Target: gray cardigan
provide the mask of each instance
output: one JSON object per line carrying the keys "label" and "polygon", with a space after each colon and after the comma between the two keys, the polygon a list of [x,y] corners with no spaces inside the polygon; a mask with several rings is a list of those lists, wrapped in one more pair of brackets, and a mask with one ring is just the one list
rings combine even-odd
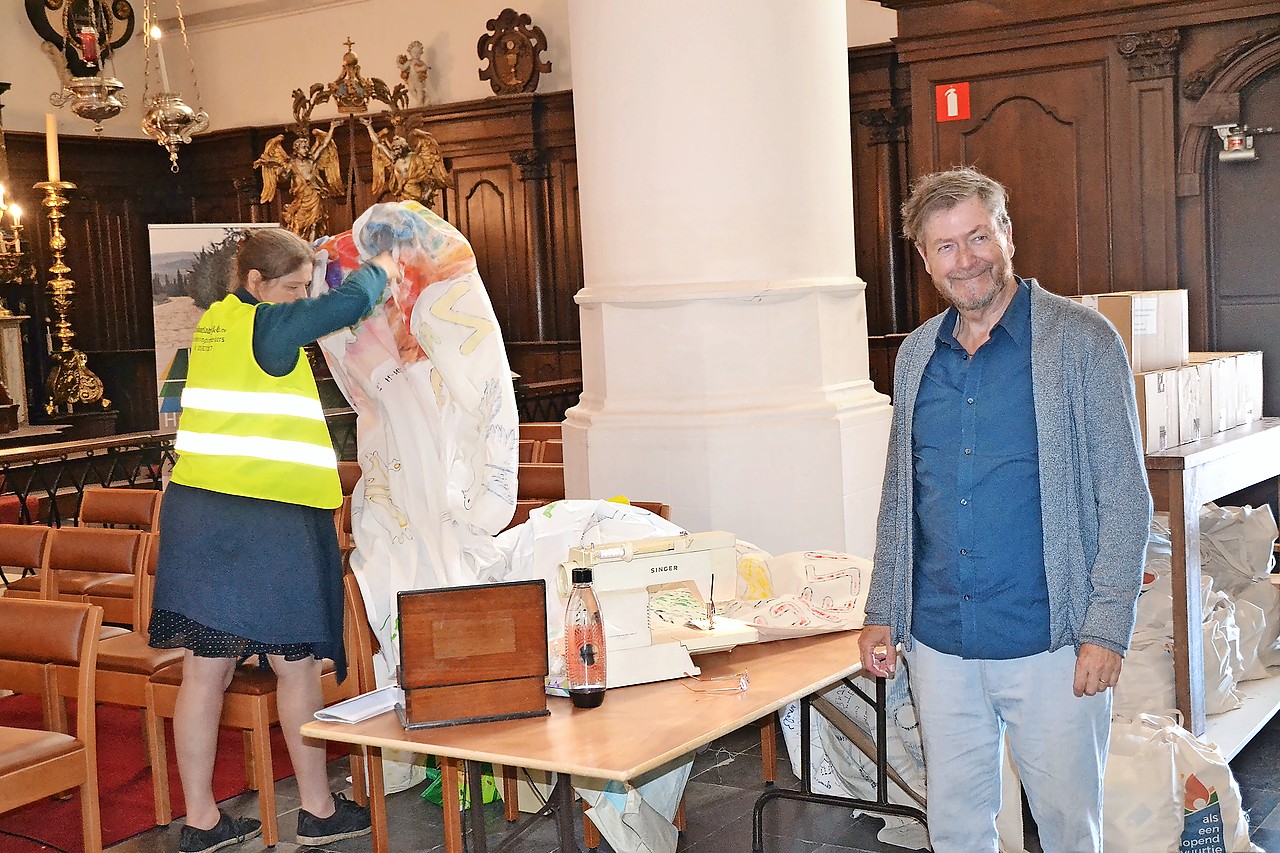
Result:
{"label": "gray cardigan", "polygon": [[[1098,312],[1042,289],[1034,279],[1027,279],[1031,292],[1032,378],[1039,447],[1039,472],[1050,617],[1050,650],[1089,642],[1125,654],[1132,634],[1152,511],[1132,380],[1123,345],[1115,329]],[[866,624],[891,626],[893,641],[910,645],[913,553],[913,471],[912,426],[916,395],[944,315],[935,316],[907,337],[898,352],[895,371],[894,407],[878,525],[874,570],[866,608]]]}

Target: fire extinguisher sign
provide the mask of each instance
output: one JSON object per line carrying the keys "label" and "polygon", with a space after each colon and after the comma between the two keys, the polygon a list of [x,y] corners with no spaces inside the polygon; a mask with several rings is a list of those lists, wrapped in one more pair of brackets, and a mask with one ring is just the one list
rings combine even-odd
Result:
{"label": "fire extinguisher sign", "polygon": [[936,112],[936,118],[939,123],[960,120],[966,120],[970,118],[969,82],[957,82],[938,85],[935,88]]}

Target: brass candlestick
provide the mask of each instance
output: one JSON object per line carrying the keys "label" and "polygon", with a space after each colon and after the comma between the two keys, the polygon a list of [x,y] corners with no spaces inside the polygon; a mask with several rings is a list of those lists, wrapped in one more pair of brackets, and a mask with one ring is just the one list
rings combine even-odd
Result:
{"label": "brass candlestick", "polygon": [[61,410],[68,414],[72,413],[75,405],[97,405],[108,408],[111,401],[103,398],[103,382],[87,368],[85,354],[73,348],[70,343],[74,335],[69,319],[74,291],[74,281],[65,276],[72,270],[64,263],[63,256],[67,243],[61,231],[60,222],[64,217],[62,209],[69,203],[63,192],[75,188],[75,184],[64,181],[46,181],[33,185],[46,193],[41,205],[46,208],[51,230],[50,247],[55,262],[48,270],[53,275],[47,284],[57,319],[54,336],[61,345],[51,353],[53,366],[46,384],[48,399],[45,408],[47,414],[52,415]]}

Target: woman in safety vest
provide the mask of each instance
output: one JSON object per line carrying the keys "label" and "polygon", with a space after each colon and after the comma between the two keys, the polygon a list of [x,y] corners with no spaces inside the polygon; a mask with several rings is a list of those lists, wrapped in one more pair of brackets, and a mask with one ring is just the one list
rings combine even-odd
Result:
{"label": "woman in safety vest", "polygon": [[334,660],[340,681],[345,675],[341,565],[332,511],[342,503],[335,457],[316,386],[303,346],[366,317],[401,270],[389,254],[379,255],[349,275],[341,285],[316,298],[306,298],[316,262],[307,242],[282,229],[257,229],[244,238],[235,256],[235,291],[206,310],[194,333],[175,449],[180,453],[162,505],[160,549],[149,641],[156,648],[185,648],[183,677],[174,718],[176,752],[188,815],[179,840],[180,853],[205,853],[260,835],[260,820],[230,816],[218,808],[211,787],[223,696],[238,663],[252,656],[265,656],[276,674],[279,712],[302,803],[296,837],[300,845],[321,845],[371,832],[368,810],[329,790],[325,748],[304,742],[298,730],[321,706],[321,658]]}

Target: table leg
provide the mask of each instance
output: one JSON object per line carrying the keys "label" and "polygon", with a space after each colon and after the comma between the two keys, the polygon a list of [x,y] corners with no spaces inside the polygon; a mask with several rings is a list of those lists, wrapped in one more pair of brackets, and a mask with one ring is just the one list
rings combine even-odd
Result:
{"label": "table leg", "polygon": [[787,799],[854,809],[874,814],[908,817],[926,825],[926,814],[920,809],[888,802],[887,778],[889,773],[887,751],[886,683],[884,679],[876,679],[875,697],[870,696],[847,677],[840,681],[875,710],[877,737],[876,749],[877,783],[876,801],[811,793],[810,716],[811,701],[822,698],[819,693],[800,699],[800,755],[801,765],[799,769],[800,789],[792,791],[773,787],[766,790],[757,799],[753,810],[752,853],[764,853],[764,808],[773,799]]}
{"label": "table leg", "polygon": [[487,843],[483,796],[483,790],[482,767],[480,762],[472,760],[465,762],[468,791],[466,806],[470,819],[473,853],[487,853]]}
{"label": "table leg", "polygon": [[461,816],[461,797],[459,789],[461,759],[441,756],[440,760],[442,773],[442,794],[445,848],[446,853],[464,853]]}
{"label": "table leg", "polygon": [[382,752],[380,747],[368,746],[366,750],[366,777],[369,787],[369,804],[371,815],[373,847],[374,853],[389,853],[389,845],[387,821],[387,812],[383,773]]}
{"label": "table leg", "polygon": [[559,845],[561,853],[576,853],[577,847],[575,836],[576,811],[574,807],[575,796],[571,781],[571,774],[558,772],[551,796],[551,802],[555,812]]}

